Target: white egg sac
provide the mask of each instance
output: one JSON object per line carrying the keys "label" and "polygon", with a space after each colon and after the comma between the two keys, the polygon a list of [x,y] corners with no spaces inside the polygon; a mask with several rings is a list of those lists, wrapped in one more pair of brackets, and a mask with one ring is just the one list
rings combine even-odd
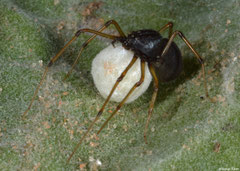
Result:
{"label": "white egg sac", "polygon": [[[101,95],[105,98],[108,96],[117,79],[128,65],[132,59],[134,54],[132,51],[124,49],[121,44],[115,44],[115,48],[111,45],[104,49],[99,53],[97,55],[92,62],[92,66],[91,73],[93,77],[94,83]],[[110,100],[113,101],[119,102],[126,96],[129,91],[134,85],[137,81],[138,82],[141,76],[140,57],[127,73],[123,79],[119,84],[115,90]],[[152,77],[149,71],[147,63],[146,62],[145,69],[145,76],[144,81],[141,86],[137,87],[127,100],[126,103],[130,103],[136,99],[146,91],[150,84]]]}

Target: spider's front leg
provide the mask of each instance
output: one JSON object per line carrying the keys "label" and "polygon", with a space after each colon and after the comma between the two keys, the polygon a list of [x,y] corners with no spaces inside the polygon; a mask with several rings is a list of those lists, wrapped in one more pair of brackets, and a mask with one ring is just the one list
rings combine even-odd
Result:
{"label": "spider's front leg", "polygon": [[[79,147],[92,128],[93,126],[100,117],[102,114],[106,105],[109,101],[113,93],[117,87],[119,83],[120,83],[134,63],[136,62],[137,58],[135,55],[129,64],[118,78],[113,87],[111,90],[110,94],[108,96],[103,105],[96,116],[94,120],[88,128],[88,129],[80,140],[79,142],[74,149],[67,160],[68,163],[72,157]],[[124,97],[125,100],[124,100],[120,103],[120,107],[116,107],[118,108],[114,111],[112,116],[111,117],[118,111],[125,101],[130,94],[130,92],[125,99]],[[110,119],[110,117],[104,124],[98,132],[99,134],[100,132]]]}
{"label": "spider's front leg", "polygon": [[[108,38],[113,40],[114,43],[115,41],[115,39],[120,36],[114,36],[110,35],[108,35],[103,33],[104,35],[97,34],[95,33],[94,35],[90,37],[87,41],[83,43],[80,50],[78,55],[73,64],[71,68],[65,77],[64,80],[66,80],[69,76],[73,70],[75,66],[79,60],[82,52],[91,41],[95,38],[96,38],[97,35],[100,36]],[[114,25],[119,34],[121,36],[119,37],[126,37],[124,33],[117,22],[114,20],[110,20],[106,22],[97,32],[99,33],[103,31],[111,25]],[[81,34],[84,29],[81,29],[77,31],[75,35],[78,36]],[[92,31],[94,31],[95,30],[90,30]],[[89,30],[91,29],[87,29]],[[90,32],[92,33],[94,32]]]}
{"label": "spider's front leg", "polygon": [[99,36],[114,40],[119,36],[112,35],[108,34],[102,33],[102,31],[112,24],[115,26],[120,35],[120,36],[124,37],[125,35],[118,24],[115,20],[110,20],[104,24],[104,26],[97,31],[90,29],[82,29],[78,30],[69,42],[53,57],[52,57],[50,61],[46,67],[44,72],[38,85],[36,89],[29,105],[25,112],[22,114],[23,120],[25,118],[32,105],[45,78],[49,69],[62,54],[70,44],[74,41],[79,37],[81,33],[86,33],[86,32],[94,34],[92,37],[91,37],[84,43],[83,44],[77,58],[76,59],[71,69],[66,76],[64,80],[69,76],[77,62],[78,61],[83,50],[96,36]]}

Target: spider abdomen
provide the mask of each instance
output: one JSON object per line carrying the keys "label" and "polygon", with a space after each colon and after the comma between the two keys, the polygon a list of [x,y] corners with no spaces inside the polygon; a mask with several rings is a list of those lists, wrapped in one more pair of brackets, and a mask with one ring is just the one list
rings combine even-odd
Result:
{"label": "spider abdomen", "polygon": [[[173,42],[172,42],[168,50],[161,58],[154,62],[153,65],[155,68],[158,74],[160,81],[165,82],[167,82],[176,79],[180,74],[182,70],[182,58],[181,53],[177,45]],[[159,52],[161,55],[164,48],[165,48],[168,42],[168,39],[164,38],[164,40],[163,38],[159,47]]]}

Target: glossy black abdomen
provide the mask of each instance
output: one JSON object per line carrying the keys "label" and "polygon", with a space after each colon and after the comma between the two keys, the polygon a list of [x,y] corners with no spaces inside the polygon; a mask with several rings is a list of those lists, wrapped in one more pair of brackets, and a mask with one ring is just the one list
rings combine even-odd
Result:
{"label": "glossy black abdomen", "polygon": [[[165,82],[167,82],[176,79],[180,74],[182,70],[182,58],[180,50],[174,42],[172,42],[171,45],[166,53],[162,56],[161,56],[160,60],[158,60],[151,64],[155,67],[155,69],[158,74],[160,81]],[[163,53],[162,52],[166,45],[168,41],[168,39],[164,39],[166,38],[162,39],[161,43],[159,47],[159,53]]]}

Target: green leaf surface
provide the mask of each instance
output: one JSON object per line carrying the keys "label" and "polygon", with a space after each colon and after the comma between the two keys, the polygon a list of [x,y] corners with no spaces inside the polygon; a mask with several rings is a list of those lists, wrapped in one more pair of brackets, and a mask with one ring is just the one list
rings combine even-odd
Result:
{"label": "green leaf surface", "polygon": [[[239,46],[240,34],[239,30],[240,4],[239,0],[194,0],[190,1],[180,0],[173,1],[163,0],[94,1],[86,0],[81,1],[67,0],[0,0],[0,166],[0,170],[205,170],[240,169],[240,103],[240,59]],[[194,55],[179,37],[174,40],[181,50],[184,64],[184,68],[180,77],[173,82],[160,84],[159,92],[151,120],[148,133],[148,144],[144,143],[143,135],[149,104],[153,91],[152,87],[133,103],[124,105],[118,113],[97,137],[96,132],[118,104],[113,102],[108,104],[102,117],[95,126],[68,164],[66,160],[96,115],[104,101],[95,88],[91,75],[91,62],[96,54],[111,42],[104,38],[95,38],[84,51],[79,62],[68,79],[63,81],[65,75],[70,70],[83,42],[89,38],[89,34],[81,35],[51,67],[34,103],[25,120],[21,117],[29,104],[46,66],[50,60],[72,37],[79,28],[86,28],[97,29],[110,19],[115,19],[119,24],[125,33],[141,29],[153,29],[158,30],[165,24],[171,20],[174,24],[174,30],[179,30],[183,32],[205,61],[209,95],[217,101],[213,103],[206,99],[200,67]],[[117,34],[113,26],[105,30],[109,34]],[[99,167],[97,161],[102,163]],[[167,37],[167,32],[162,35]]]}

